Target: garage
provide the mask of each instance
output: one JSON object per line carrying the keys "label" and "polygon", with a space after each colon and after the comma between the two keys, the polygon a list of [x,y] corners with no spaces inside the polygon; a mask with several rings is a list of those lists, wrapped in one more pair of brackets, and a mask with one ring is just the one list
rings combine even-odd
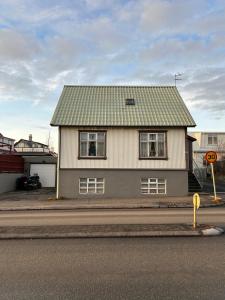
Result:
{"label": "garage", "polygon": [[40,178],[40,181],[42,185],[42,187],[55,187],[56,179],[56,164],[32,164],[31,162],[30,167],[30,175],[38,174]]}

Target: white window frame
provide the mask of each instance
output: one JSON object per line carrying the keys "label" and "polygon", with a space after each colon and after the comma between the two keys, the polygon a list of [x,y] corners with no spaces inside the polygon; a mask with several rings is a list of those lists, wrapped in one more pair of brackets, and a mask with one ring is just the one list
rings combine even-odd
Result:
{"label": "white window frame", "polygon": [[[105,190],[105,179],[103,178],[92,178],[83,177],[79,178],[79,194],[94,194],[99,195],[104,194]],[[102,190],[101,191],[100,193],[97,192],[98,188]],[[94,191],[90,191],[90,190],[94,188]],[[92,188],[90,185],[91,183],[93,186]],[[82,185],[83,183],[83,187]],[[83,191],[84,190],[86,191]]]}
{"label": "white window frame", "polygon": [[[142,131],[140,131],[139,134],[139,158],[142,159],[166,159],[167,157],[167,137],[166,139],[167,132],[164,131],[160,132]],[[164,136],[163,142],[164,144],[164,154],[163,156],[159,156],[158,143],[159,145],[159,134],[163,134]],[[150,142],[155,142],[156,144],[156,155],[154,156],[150,156],[150,152],[149,145]],[[142,151],[141,148],[143,143],[146,143],[147,145],[147,156],[141,156]],[[147,134],[147,139],[146,141],[142,140],[142,134]],[[151,139],[151,135],[155,136],[155,138],[153,139]]]}
{"label": "white window frame", "polygon": [[[141,178],[141,194],[146,195],[150,194],[153,195],[166,195],[167,193],[167,180],[164,178]],[[160,194],[160,190],[165,190],[165,192],[161,193]],[[156,192],[152,192],[153,189]],[[143,190],[145,191],[147,192],[143,192]],[[164,182],[159,182],[162,181]],[[147,188],[146,186],[147,184]]]}
{"label": "white window frame", "polygon": [[[79,158],[106,158],[106,131],[79,131]],[[98,134],[100,133],[104,134],[104,154],[101,156],[97,155],[98,153],[98,142],[102,142],[98,140]],[[88,150],[89,152],[89,143],[91,142],[95,142],[96,144],[96,155],[89,155]],[[81,146],[82,142],[88,143],[87,144],[86,155],[82,155],[81,152]],[[87,140],[85,141],[81,139],[81,135],[84,133],[87,134]],[[91,140],[90,135],[94,135],[95,137],[93,140],[92,138]]]}
{"label": "white window frame", "polygon": [[[218,145],[218,136],[215,134],[208,134],[208,145]],[[212,143],[209,143],[209,138],[213,139],[212,140]],[[215,141],[216,139],[216,143]]]}

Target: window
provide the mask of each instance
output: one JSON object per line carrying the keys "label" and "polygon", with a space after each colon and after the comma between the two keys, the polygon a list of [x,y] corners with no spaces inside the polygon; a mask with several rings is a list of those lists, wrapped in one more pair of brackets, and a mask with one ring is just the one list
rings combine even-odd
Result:
{"label": "window", "polygon": [[93,157],[100,158],[105,158],[106,154],[106,132],[80,132],[79,138],[80,144],[80,158],[95,158]]}
{"label": "window", "polygon": [[217,139],[217,135],[210,134],[209,136],[208,134],[208,145],[217,145],[218,143]]}
{"label": "window", "polygon": [[161,178],[142,178],[141,181],[141,193],[144,194],[166,194],[166,180]]}
{"label": "window", "polygon": [[135,105],[135,100],[131,98],[125,100],[126,105]]}
{"label": "window", "polygon": [[140,132],[140,145],[139,154],[140,158],[144,159],[153,158],[166,158],[166,132]]}
{"label": "window", "polygon": [[80,178],[79,181],[79,193],[82,194],[103,194],[104,192],[104,178]]}

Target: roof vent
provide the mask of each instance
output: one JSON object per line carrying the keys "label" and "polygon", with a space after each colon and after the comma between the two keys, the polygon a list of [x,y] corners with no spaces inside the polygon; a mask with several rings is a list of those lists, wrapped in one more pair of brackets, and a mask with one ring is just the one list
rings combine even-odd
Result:
{"label": "roof vent", "polygon": [[135,100],[132,98],[127,99],[125,101],[126,105],[135,105]]}

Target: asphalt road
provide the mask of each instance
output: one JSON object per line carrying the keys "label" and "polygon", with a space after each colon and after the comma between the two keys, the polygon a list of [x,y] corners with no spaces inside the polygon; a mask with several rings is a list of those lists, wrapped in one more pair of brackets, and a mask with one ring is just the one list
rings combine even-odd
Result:
{"label": "asphalt road", "polygon": [[[48,211],[4,212],[0,212],[0,226],[21,226],[50,225],[69,225],[84,224],[88,225],[93,224],[145,224],[152,223],[150,224],[181,223],[192,223],[193,217],[193,209],[161,209],[126,209],[120,210],[116,209],[106,210],[102,209],[69,211]],[[225,226],[225,207],[220,207],[218,208],[207,208],[198,210],[198,217],[197,219],[198,223],[205,223]]]}
{"label": "asphalt road", "polygon": [[61,299],[92,299],[120,300],[133,299],[147,300],[156,299],[183,299],[224,300],[225,290],[225,236],[209,238],[163,238],[89,239],[43,240],[16,240],[0,241],[0,299],[4,300]]}

